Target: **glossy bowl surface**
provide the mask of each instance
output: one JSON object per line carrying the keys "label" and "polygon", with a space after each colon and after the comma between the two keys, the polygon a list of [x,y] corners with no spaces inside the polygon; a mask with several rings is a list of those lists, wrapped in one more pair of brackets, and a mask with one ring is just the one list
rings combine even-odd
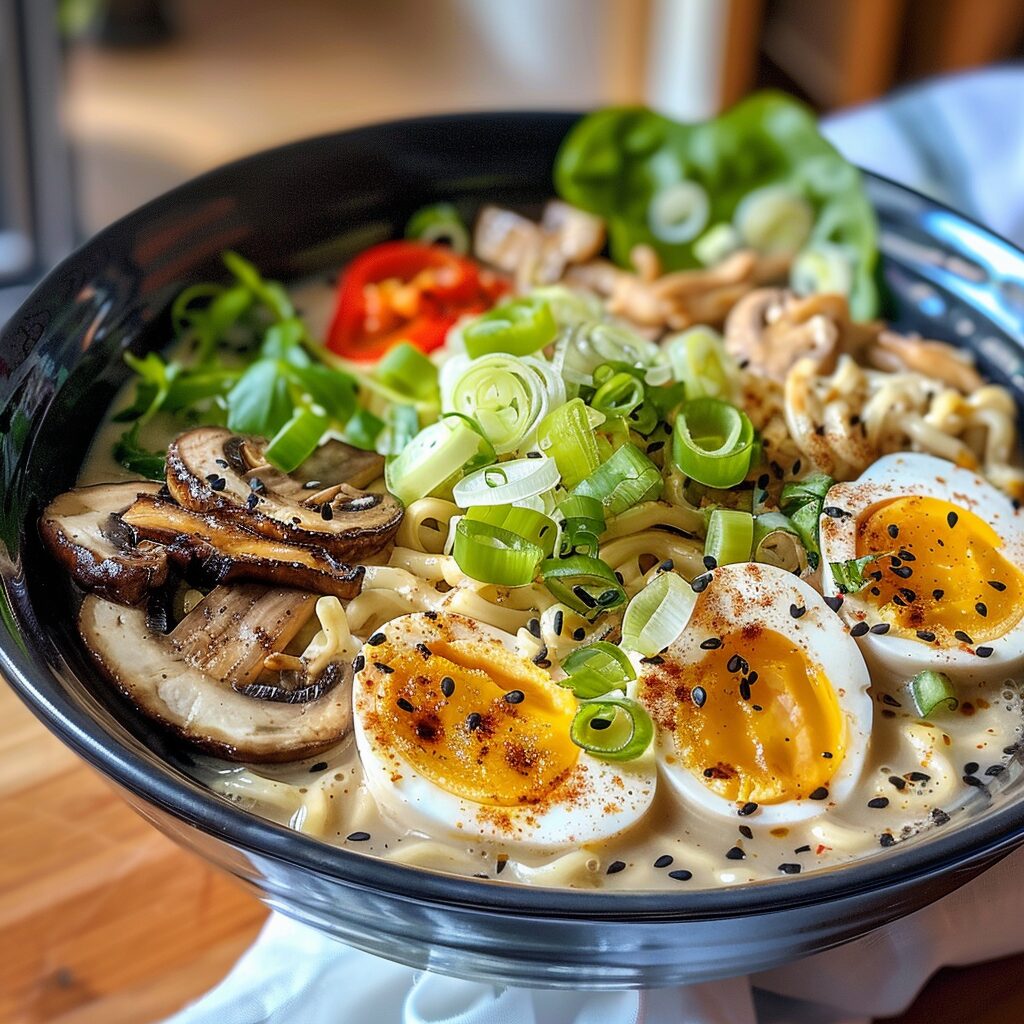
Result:
{"label": "glossy bowl surface", "polygon": [[[380,125],[297,143],[218,169],[144,206],[88,242],[47,277],[0,334],[0,614],[0,670],[49,729],[115,783],[138,811],[177,841],[248,882],[269,905],[374,954],[456,975],[532,985],[611,987],[668,985],[759,970],[840,943],[921,907],[956,888],[1024,840],[1024,797],[1020,763],[973,795],[974,807],[940,830],[841,869],[711,891],[618,893],[540,889],[453,877],[383,861],[321,843],[263,820],[204,790],[187,775],[187,754],[153,730],[96,678],[75,640],[63,582],[40,548],[34,525],[42,505],[73,482],[97,423],[126,375],[120,355],[126,347],[140,353],[167,340],[169,303],[182,285],[221,274],[218,253],[235,247],[273,277],[291,279],[327,272],[360,248],[399,233],[409,214],[424,203],[450,198],[470,210],[486,200],[531,206],[551,195],[551,165],[558,144],[577,114],[500,113],[436,117]],[[880,178],[867,179],[880,219],[887,315],[897,326],[970,346],[986,372],[1024,401],[1024,255],[996,236],[946,209]]]}

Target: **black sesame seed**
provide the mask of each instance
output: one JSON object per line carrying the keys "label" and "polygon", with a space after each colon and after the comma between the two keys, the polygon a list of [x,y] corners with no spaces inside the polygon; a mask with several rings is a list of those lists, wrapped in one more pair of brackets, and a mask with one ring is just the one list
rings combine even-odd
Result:
{"label": "black sesame seed", "polygon": [[975,653],[978,657],[987,658],[991,656],[993,652],[993,648],[986,646],[980,646],[975,649]]}
{"label": "black sesame seed", "polygon": [[584,586],[577,584],[572,587],[572,592],[582,604],[588,608],[593,608],[597,607],[597,601]]}
{"label": "black sesame seed", "polygon": [[967,785],[973,787],[982,787],[984,784],[981,779],[973,775],[964,775],[961,780]]}
{"label": "black sesame seed", "polygon": [[843,595],[835,595],[837,596],[825,597],[825,602],[834,612],[838,612],[844,600]]}
{"label": "black sesame seed", "polygon": [[526,627],[529,633],[531,633],[534,637],[539,638],[541,637],[541,628],[539,620],[536,617],[529,619]]}
{"label": "black sesame seed", "polygon": [[440,688],[442,693],[446,698],[450,698],[453,694],[455,690],[455,682],[453,678],[449,676],[444,676],[440,682]]}
{"label": "black sesame seed", "polygon": [[881,590],[876,586],[872,586],[870,589],[870,593],[874,596],[880,596]]}
{"label": "black sesame seed", "polygon": [[656,441],[647,445],[646,450],[647,454],[652,454],[657,452],[664,448],[665,442],[663,441]]}
{"label": "black sesame seed", "polygon": [[333,509],[329,503],[325,503],[320,506],[320,514],[323,520],[328,521],[333,520]]}
{"label": "black sesame seed", "polygon": [[254,510],[259,501],[259,496],[254,493],[250,493],[247,498],[245,503],[247,510],[252,511]]}
{"label": "black sesame seed", "polygon": [[712,637],[701,641],[700,648],[704,650],[714,650],[720,648],[722,645],[722,640],[716,637]]}
{"label": "black sesame seed", "polygon": [[252,492],[265,492],[265,485],[261,479],[257,477],[250,478],[249,485]]}
{"label": "black sesame seed", "polygon": [[907,601],[912,603],[917,600],[917,596],[916,592],[909,588],[900,588],[900,593]]}
{"label": "black sesame seed", "polygon": [[864,621],[856,623],[851,629],[849,634],[853,637],[859,637],[864,635],[869,632],[869,625]]}
{"label": "black sesame seed", "polygon": [[704,777],[709,778],[714,777],[715,773],[715,769],[709,767],[704,769],[703,772]]}
{"label": "black sesame seed", "polygon": [[977,772],[980,766],[978,762],[969,762],[964,765],[963,770],[965,774],[969,774],[973,775]]}
{"label": "black sesame seed", "polygon": [[914,771],[907,774],[905,777],[908,781],[918,783],[926,783],[931,781],[931,776],[925,773],[918,771]]}
{"label": "black sesame seed", "polygon": [[1006,584],[1000,581],[994,580],[988,580],[988,585],[995,590],[999,592],[1002,592],[1006,590]]}
{"label": "black sesame seed", "polygon": [[932,642],[937,638],[933,632],[925,630],[917,630],[916,633],[917,638],[925,642]]}
{"label": "black sesame seed", "polygon": [[888,798],[883,796],[884,797],[879,797],[869,800],[867,806],[872,809],[882,809],[888,806],[890,802]]}
{"label": "black sesame seed", "polygon": [[759,675],[756,671],[751,671],[748,675],[747,679],[750,684],[753,685],[758,681]]}
{"label": "black sesame seed", "polygon": [[414,706],[406,698],[402,697],[397,700],[397,706],[402,710],[411,713],[415,710]]}
{"label": "black sesame seed", "polygon": [[205,478],[207,482],[213,482],[221,478],[220,477],[219,474],[213,473],[212,474],[208,474]]}
{"label": "black sesame seed", "polygon": [[829,790],[823,786],[817,788],[809,794],[809,798],[813,800],[820,801],[828,799],[829,795]]}
{"label": "black sesame seed", "polygon": [[757,480],[757,484],[758,488],[763,489],[767,488],[770,482],[770,478],[769,474],[765,473],[759,476]]}
{"label": "black sesame seed", "polygon": [[216,458],[214,463],[222,468],[228,468],[228,463],[225,459]]}
{"label": "black sesame seed", "polygon": [[955,638],[966,644],[972,644],[973,641],[969,634],[962,630],[956,630],[954,634]]}
{"label": "black sesame seed", "polygon": [[415,645],[417,651],[426,659],[431,657],[432,653],[429,647],[425,643],[419,642]]}
{"label": "black sesame seed", "polygon": [[352,668],[354,673],[360,673],[365,666],[365,659],[363,655],[359,654],[353,659]]}
{"label": "black sesame seed", "polygon": [[608,728],[612,725],[612,720],[601,718],[593,718],[589,723],[589,727],[596,731],[602,731]]}
{"label": "black sesame seed", "polygon": [[370,646],[378,646],[382,644],[386,641],[386,635],[380,631],[371,635],[366,642]]}
{"label": "black sesame seed", "polygon": [[825,759],[832,759],[834,756],[832,752],[828,751],[824,751],[821,756]]}
{"label": "black sesame seed", "polygon": [[935,589],[932,593],[933,599],[937,601],[941,600],[944,596],[944,590],[940,589]]}
{"label": "black sesame seed", "polygon": [[541,647],[533,656],[531,660],[539,667],[547,667],[551,664],[548,658],[549,650],[546,644],[542,643]]}
{"label": "black sesame seed", "polygon": [[937,825],[946,825],[950,820],[950,815],[942,809],[936,808],[932,810],[931,815],[932,821]]}
{"label": "black sesame seed", "polygon": [[620,860],[616,860],[609,865],[606,873],[610,875],[618,873],[622,871],[626,868],[626,863]]}
{"label": "black sesame seed", "polygon": [[350,834],[346,837],[347,841],[360,842],[366,841],[370,839],[370,834],[363,831],[357,831]]}
{"label": "black sesame seed", "polygon": [[668,873],[668,877],[680,881],[689,881],[692,877],[692,872],[684,869],[677,869]]}
{"label": "black sesame seed", "polygon": [[730,658],[727,664],[727,671],[730,673],[736,673],[740,671],[744,664],[742,657],[737,654],[733,654]]}
{"label": "black sesame seed", "polygon": [[501,874],[507,865],[508,861],[508,857],[499,857],[496,863],[495,874]]}
{"label": "black sesame seed", "polygon": [[741,698],[745,701],[749,701],[751,696],[751,691],[749,683],[745,679],[740,682],[739,691]]}
{"label": "black sesame seed", "polygon": [[384,663],[378,662],[374,662],[374,666],[381,672],[385,674],[390,674],[394,672],[394,668]]}
{"label": "black sesame seed", "polygon": [[958,520],[958,516],[956,512],[952,511],[947,514],[947,522],[950,528],[954,528]]}
{"label": "black sesame seed", "polygon": [[717,561],[715,557],[710,555],[704,555],[702,560],[705,568],[710,571],[717,568]]}
{"label": "black sesame seed", "polygon": [[691,581],[691,587],[694,592],[699,593],[704,591],[710,583],[712,578],[709,572],[696,577],[695,579]]}
{"label": "black sesame seed", "polygon": [[893,539],[897,538],[899,534],[899,529],[898,525],[894,524],[890,524],[887,528],[888,535]]}
{"label": "black sesame seed", "polygon": [[474,731],[480,728],[482,721],[482,716],[476,712],[472,712],[467,717],[466,722],[466,726],[469,731]]}
{"label": "black sesame seed", "polygon": [[892,570],[893,574],[903,579],[909,579],[913,574],[913,570],[910,566],[894,566]]}
{"label": "black sesame seed", "polygon": [[890,628],[890,624],[886,623],[878,623],[870,626],[870,632],[877,635],[883,635],[889,632]]}
{"label": "black sesame seed", "polygon": [[811,851],[811,845],[803,845],[793,850],[794,854],[798,854],[807,853]]}
{"label": "black sesame seed", "polygon": [[801,460],[797,459],[793,464],[791,470],[791,474],[796,477],[800,472],[801,467],[802,465]]}
{"label": "black sesame seed", "polygon": [[706,690],[702,687],[698,686],[692,689],[691,696],[693,703],[698,709],[705,705],[707,698]]}
{"label": "black sesame seed", "polygon": [[879,838],[879,843],[882,848],[889,848],[895,845],[896,841],[895,837],[890,833],[883,833]]}
{"label": "black sesame seed", "polygon": [[985,770],[985,775],[987,776],[994,777],[1000,775],[1006,770],[1004,765],[1000,764],[994,764]]}
{"label": "black sesame seed", "polygon": [[316,773],[324,771],[328,768],[328,762],[324,761],[319,761],[311,766],[309,770],[312,773]]}
{"label": "black sesame seed", "polygon": [[799,874],[802,869],[801,865],[797,863],[783,863],[778,866],[778,870],[782,873],[787,874]]}
{"label": "black sesame seed", "polygon": [[740,860],[745,859],[746,855],[745,851],[735,845],[727,851],[725,855],[728,860]]}
{"label": "black sesame seed", "polygon": [[659,569],[660,571],[665,572],[672,571],[674,568],[674,561],[670,558],[666,559],[660,564]]}
{"label": "black sesame seed", "polygon": [[643,657],[640,659],[642,664],[660,665],[664,663],[664,658],[658,655],[647,657]]}
{"label": "black sesame seed", "polygon": [[505,702],[514,705],[522,703],[525,699],[525,695],[523,691],[516,689],[505,693],[503,698]]}
{"label": "black sesame seed", "polygon": [[561,636],[564,620],[564,613],[560,610],[558,610],[553,617],[553,629],[555,634]]}
{"label": "black sesame seed", "polygon": [[215,491],[223,491],[226,486],[226,479],[219,477],[210,483],[211,489]]}
{"label": "black sesame seed", "polygon": [[659,869],[667,867],[674,862],[674,858],[670,855],[665,854],[658,857],[653,864],[654,867]]}
{"label": "black sesame seed", "polygon": [[758,809],[758,804],[755,802],[746,802],[738,811],[739,816],[748,816],[754,814]]}
{"label": "black sesame seed", "polygon": [[882,702],[887,705],[893,707],[902,707],[901,703],[889,693],[883,693],[881,697]]}
{"label": "black sesame seed", "polygon": [[831,518],[843,518],[848,517],[852,514],[844,509],[834,506],[825,506],[822,511],[825,515]]}
{"label": "black sesame seed", "polygon": [[584,639],[585,635],[585,629],[582,627],[578,627],[573,631],[572,635],[574,640],[580,641]]}
{"label": "black sesame seed", "polygon": [[791,604],[789,611],[792,618],[798,619],[804,615],[806,611],[806,607],[793,604]]}
{"label": "black sesame seed", "polygon": [[528,458],[537,459],[542,457],[542,453],[537,451],[530,451],[526,453]]}
{"label": "black sesame seed", "polygon": [[749,826],[745,825],[739,825],[738,830],[743,837],[749,840],[753,840],[753,833]]}
{"label": "black sesame seed", "polygon": [[979,601],[975,605],[975,609],[978,614],[982,617],[987,617],[987,607],[984,603]]}
{"label": "black sesame seed", "polygon": [[824,424],[817,424],[814,429],[814,433],[818,436],[824,436],[825,432],[825,428]]}
{"label": "black sesame seed", "polygon": [[434,622],[438,617],[438,612],[431,610],[429,610],[423,613],[424,617]]}

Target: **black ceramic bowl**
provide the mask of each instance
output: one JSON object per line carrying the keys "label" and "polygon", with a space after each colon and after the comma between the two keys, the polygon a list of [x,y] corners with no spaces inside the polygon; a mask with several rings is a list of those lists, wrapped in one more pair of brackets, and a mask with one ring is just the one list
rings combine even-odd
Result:
{"label": "black ceramic bowl", "polygon": [[[365,857],[270,824],[204,789],[182,770],[187,757],[133,714],[92,672],[76,641],[61,580],[40,548],[34,524],[45,502],[72,484],[95,427],[126,373],[120,353],[148,349],[168,338],[168,304],[183,285],[221,273],[218,253],[233,246],[271,275],[287,279],[332,269],[359,248],[399,233],[411,210],[431,201],[535,203],[550,195],[552,158],[574,115],[505,113],[430,118],[370,127],[291,145],[221,168],[150,203],[98,235],[48,276],[0,336],[0,476],[3,588],[0,671],[53,732],[114,782],[137,810],[178,842],[248,882],[267,904],[374,954],[451,974],[533,985],[622,987],[697,981],[762,969],[842,942],[917,909],[956,888],[1024,840],[1024,795],[1019,764],[973,796],[974,804],[941,829],[841,869],[720,890],[619,893],[538,889],[448,876]],[[887,315],[901,327],[973,347],[985,372],[1024,398],[1024,254],[965,219],[889,182],[867,181],[880,218]]]}

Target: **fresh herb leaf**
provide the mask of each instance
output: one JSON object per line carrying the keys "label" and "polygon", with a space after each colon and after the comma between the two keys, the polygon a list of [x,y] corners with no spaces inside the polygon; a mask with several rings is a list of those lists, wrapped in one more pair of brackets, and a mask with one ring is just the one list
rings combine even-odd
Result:
{"label": "fresh herb leaf", "polygon": [[140,421],[136,421],[115,443],[113,451],[114,457],[125,469],[153,480],[163,480],[165,476],[165,459],[162,453],[149,451],[141,446],[139,440]]}
{"label": "fresh herb leaf", "polygon": [[833,579],[841,593],[855,593],[863,589],[871,579],[865,577],[864,570],[869,565],[886,556],[888,552],[869,554],[858,559],[828,563]]}
{"label": "fresh herb leaf", "polygon": [[229,429],[237,432],[272,437],[289,421],[295,406],[289,394],[288,383],[277,360],[261,359],[250,365],[227,395]]}

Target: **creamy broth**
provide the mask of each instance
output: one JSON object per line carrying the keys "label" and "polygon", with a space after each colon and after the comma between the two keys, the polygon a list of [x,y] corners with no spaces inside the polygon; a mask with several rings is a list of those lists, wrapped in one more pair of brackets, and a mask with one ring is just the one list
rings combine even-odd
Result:
{"label": "creamy broth", "polygon": [[[960,708],[924,722],[917,717],[902,691],[890,684],[872,686],[873,722],[867,762],[853,793],[812,821],[772,826],[759,823],[759,810],[727,818],[687,804],[661,779],[653,804],[637,825],[607,841],[553,853],[540,853],[512,844],[471,841],[414,831],[381,812],[367,790],[352,734],[326,754],[288,765],[245,767],[200,756],[198,777],[212,789],[247,809],[331,843],[364,853],[460,874],[529,884],[624,889],[705,888],[801,873],[842,864],[947,824],[979,787],[1005,771],[1023,734],[1019,681],[996,675],[960,696]],[[363,597],[354,599],[367,609],[352,621],[352,636],[360,643],[396,613],[458,608],[437,544],[427,529],[428,542],[419,549],[398,546],[388,565],[369,566]],[[523,655],[536,658],[542,643],[555,672],[561,658],[580,644],[603,636],[608,628],[564,615],[557,633],[551,607],[533,607],[528,596],[492,588],[486,598],[504,611],[502,623]],[[111,445],[124,426],[107,422],[99,431],[80,476],[80,484],[131,478],[111,457]],[[319,283],[294,290],[295,302],[316,336],[320,335],[329,312],[331,290]],[[700,572],[698,549],[665,533],[659,555],[669,551],[680,571]],[[167,442],[168,423],[156,421],[146,429],[152,444]],[[626,589],[639,590],[644,574],[635,569]],[[537,615],[540,627],[532,632],[527,622]],[[472,615],[471,597],[461,609]],[[424,536],[414,526],[407,536]],[[127,403],[121,395],[112,411]],[[623,567],[635,553],[625,552]]]}

